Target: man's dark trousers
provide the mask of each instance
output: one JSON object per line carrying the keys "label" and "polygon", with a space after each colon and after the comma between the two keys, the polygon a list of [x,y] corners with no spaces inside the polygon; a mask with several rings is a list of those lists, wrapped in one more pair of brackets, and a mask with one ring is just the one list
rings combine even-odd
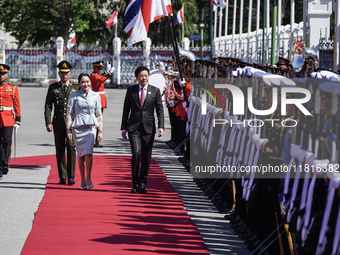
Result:
{"label": "man's dark trousers", "polygon": [[[132,178],[133,184],[139,184],[141,188],[146,186],[150,163],[152,151],[152,147],[154,140],[154,132],[147,134],[144,129],[143,124],[140,124],[139,128],[136,131],[128,133],[129,138],[131,146],[131,150],[132,154],[131,163]],[[139,169],[140,159],[141,160],[141,164],[140,177],[139,174]]]}
{"label": "man's dark trousers", "polygon": [[[66,124],[64,129],[58,129],[56,127],[53,131],[54,133],[54,137],[56,152],[56,156],[58,168],[58,172],[60,180],[64,178],[65,180],[68,175],[68,178],[76,176],[75,175],[75,169],[76,153],[74,143],[69,141],[67,138]],[[65,148],[67,151],[67,160],[66,162],[65,152]]]}
{"label": "man's dark trousers", "polygon": [[11,153],[12,138],[13,126],[8,126],[10,127],[4,127],[0,128],[0,135],[1,139],[0,144],[1,156],[0,167],[8,167],[9,163],[10,151]]}

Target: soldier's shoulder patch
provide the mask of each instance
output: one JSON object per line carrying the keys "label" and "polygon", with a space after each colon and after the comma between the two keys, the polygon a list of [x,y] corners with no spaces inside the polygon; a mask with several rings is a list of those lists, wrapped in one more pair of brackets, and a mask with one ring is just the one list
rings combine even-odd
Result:
{"label": "soldier's shoulder patch", "polygon": [[72,89],[70,93],[76,92],[78,90]]}

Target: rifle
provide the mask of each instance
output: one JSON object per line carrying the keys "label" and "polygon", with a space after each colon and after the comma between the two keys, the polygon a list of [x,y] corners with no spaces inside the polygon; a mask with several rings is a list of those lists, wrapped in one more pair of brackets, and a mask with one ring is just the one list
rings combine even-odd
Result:
{"label": "rifle", "polygon": [[[298,214],[296,227],[297,231],[300,231],[302,226],[304,214],[305,214],[305,209],[307,197],[307,193],[310,180],[310,171],[307,171],[304,177],[302,191],[300,199],[300,204],[299,209],[297,213]],[[306,150],[306,154],[305,157],[306,158],[312,155],[312,151],[311,153],[312,147],[312,141],[310,131],[310,127],[312,123],[311,118],[311,116],[305,116],[304,118],[305,120],[303,124],[302,148],[302,150]],[[313,88],[311,84],[310,83],[309,90],[310,91],[312,95],[313,93]],[[311,109],[312,107],[312,101],[310,101],[307,108]],[[306,162],[305,158],[304,160]]]}

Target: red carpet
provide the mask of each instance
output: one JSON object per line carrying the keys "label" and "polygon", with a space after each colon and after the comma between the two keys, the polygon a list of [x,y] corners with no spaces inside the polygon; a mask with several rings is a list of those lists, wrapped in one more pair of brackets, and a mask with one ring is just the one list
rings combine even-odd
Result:
{"label": "red carpet", "polygon": [[17,158],[14,167],[52,165],[46,188],[46,192],[35,216],[33,228],[28,237],[22,251],[23,255],[32,254],[118,254],[209,254],[198,230],[183,208],[183,204],[178,195],[173,189],[160,168],[154,160],[151,164],[147,188],[148,194],[130,194],[131,184],[131,177],[129,165],[130,157],[106,156],[94,156],[94,166],[92,172],[92,177],[94,188],[90,190],[80,190],[80,180],[78,167],[76,167],[76,184],[72,186],[56,184],[59,180],[57,172],[56,160],[54,155]]}

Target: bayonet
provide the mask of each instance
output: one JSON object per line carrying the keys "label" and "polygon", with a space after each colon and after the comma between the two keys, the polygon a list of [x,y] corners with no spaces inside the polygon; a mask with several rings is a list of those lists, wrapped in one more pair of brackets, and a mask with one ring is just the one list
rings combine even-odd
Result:
{"label": "bayonet", "polygon": [[337,90],[335,87],[332,95],[332,127],[334,134],[336,131],[337,116],[338,108],[338,97]]}
{"label": "bayonet", "polygon": [[324,157],[324,144],[325,146],[324,139],[324,135],[322,130],[321,111],[321,98],[319,88],[318,88],[315,94],[314,111],[314,119],[316,128],[315,129],[315,134],[317,138],[318,144],[318,146],[315,146],[315,155],[317,159],[323,159]]}

